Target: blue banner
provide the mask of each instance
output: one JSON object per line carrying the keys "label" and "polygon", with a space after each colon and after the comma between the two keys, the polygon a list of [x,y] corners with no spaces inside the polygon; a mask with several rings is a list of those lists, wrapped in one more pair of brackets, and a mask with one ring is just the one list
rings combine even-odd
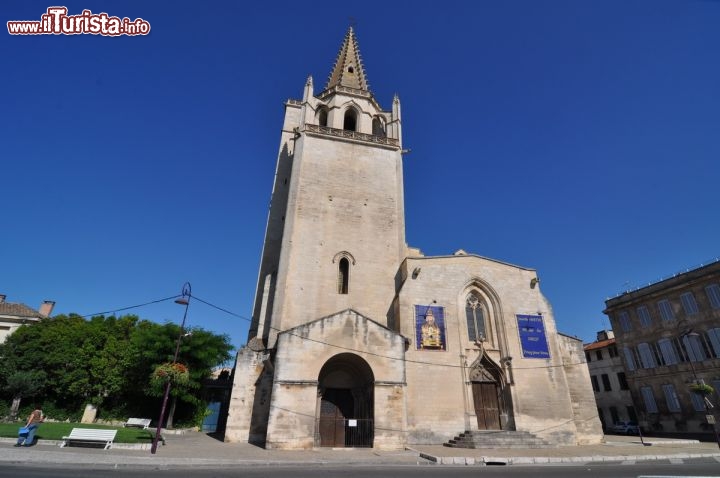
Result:
{"label": "blue banner", "polygon": [[549,359],[550,355],[544,326],[543,317],[540,315],[516,315],[518,324],[519,335],[524,358],[530,358]]}

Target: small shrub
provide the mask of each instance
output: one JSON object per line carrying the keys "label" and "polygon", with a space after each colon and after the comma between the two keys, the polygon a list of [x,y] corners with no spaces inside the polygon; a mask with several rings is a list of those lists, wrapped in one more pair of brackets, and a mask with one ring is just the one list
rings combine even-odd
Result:
{"label": "small shrub", "polygon": [[707,395],[711,395],[714,391],[713,387],[707,384],[699,382],[693,384],[689,387],[691,391],[695,393],[703,396]]}
{"label": "small shrub", "polygon": [[78,410],[67,410],[63,407],[60,407],[51,402],[42,404],[43,413],[49,420],[61,422],[70,421],[79,421],[83,414]]}

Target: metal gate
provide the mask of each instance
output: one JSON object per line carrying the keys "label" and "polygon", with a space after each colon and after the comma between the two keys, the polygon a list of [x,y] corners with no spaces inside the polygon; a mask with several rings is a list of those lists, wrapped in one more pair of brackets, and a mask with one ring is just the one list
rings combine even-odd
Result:
{"label": "metal gate", "polygon": [[221,402],[212,402],[208,404],[207,409],[209,413],[203,420],[201,427],[201,431],[208,433],[212,433],[216,432],[219,420],[221,404]]}
{"label": "metal gate", "polygon": [[320,439],[320,447],[372,447],[373,439],[373,419],[353,418],[357,410],[362,408],[355,403],[351,390],[343,389],[327,389],[322,395],[320,407],[320,417],[317,424],[317,428]]}
{"label": "metal gate", "polygon": [[354,448],[367,447],[372,448],[373,440],[374,426],[373,419],[348,419],[342,418],[336,419],[322,418],[318,420],[318,428],[320,432],[321,446],[326,447],[350,447]]}

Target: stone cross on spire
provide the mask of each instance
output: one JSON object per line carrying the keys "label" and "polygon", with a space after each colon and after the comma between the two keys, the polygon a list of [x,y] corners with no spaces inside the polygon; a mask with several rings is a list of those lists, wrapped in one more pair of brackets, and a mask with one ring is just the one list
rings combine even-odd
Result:
{"label": "stone cross on spire", "polygon": [[341,86],[365,91],[369,91],[356,37],[352,25],[347,32],[330,75],[326,89]]}

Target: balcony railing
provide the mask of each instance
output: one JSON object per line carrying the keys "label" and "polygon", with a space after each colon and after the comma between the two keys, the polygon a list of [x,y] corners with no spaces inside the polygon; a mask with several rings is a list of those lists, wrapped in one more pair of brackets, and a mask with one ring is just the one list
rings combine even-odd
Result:
{"label": "balcony railing", "polygon": [[359,89],[337,85],[321,92],[319,98],[323,99],[331,94],[336,92],[340,92],[350,94],[361,97],[368,98],[372,98],[372,94],[368,91],[363,90]]}
{"label": "balcony railing", "polygon": [[395,147],[395,148],[399,147],[399,141],[396,139],[352,131],[310,124],[306,123],[303,130],[312,133],[355,140],[363,142]]}

